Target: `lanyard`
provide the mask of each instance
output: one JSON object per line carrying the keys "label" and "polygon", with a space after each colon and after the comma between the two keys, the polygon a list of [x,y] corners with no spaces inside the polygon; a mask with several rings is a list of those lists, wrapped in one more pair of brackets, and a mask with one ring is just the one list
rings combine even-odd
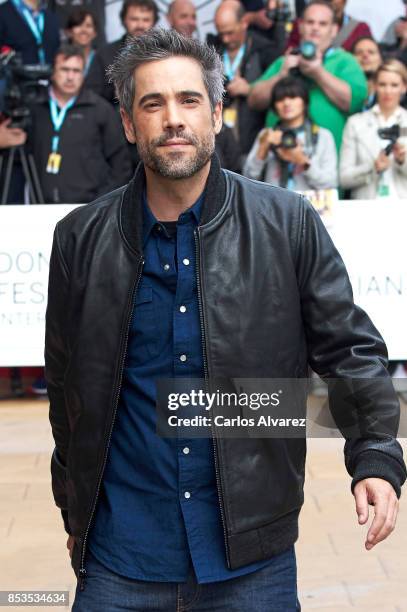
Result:
{"label": "lanyard", "polygon": [[58,112],[57,104],[54,98],[50,96],[49,101],[50,110],[52,123],[54,128],[54,135],[52,139],[52,152],[55,153],[58,151],[59,141],[59,132],[61,128],[65,118],[67,112],[74,104],[76,100],[76,97],[71,98],[63,108]]}
{"label": "lanyard", "polygon": [[95,51],[93,50],[92,49],[87,59],[84,69],[84,76],[86,77],[88,73],[93,60],[95,55]]}
{"label": "lanyard", "polygon": [[44,11],[39,11],[37,15],[34,15],[32,10],[27,6],[26,6],[22,0],[13,0],[14,5],[20,15],[24,18],[32,33],[36,41],[38,49],[38,53],[40,64],[46,64],[45,53],[43,46],[44,18]]}
{"label": "lanyard", "polygon": [[338,50],[337,48],[331,47],[327,49],[324,54],[324,58],[323,59],[325,60],[329,58],[335,54]]}
{"label": "lanyard", "polygon": [[229,57],[226,51],[224,51],[223,56],[224,71],[225,71],[226,76],[230,81],[234,78],[236,73],[245,53],[246,49],[246,43],[240,47],[240,48],[232,64]]}

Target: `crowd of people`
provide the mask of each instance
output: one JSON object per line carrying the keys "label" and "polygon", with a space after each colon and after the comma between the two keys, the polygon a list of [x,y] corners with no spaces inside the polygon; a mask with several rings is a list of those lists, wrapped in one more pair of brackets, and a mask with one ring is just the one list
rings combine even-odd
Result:
{"label": "crowd of people", "polygon": [[[406,125],[407,112],[404,108],[407,84],[407,22],[404,15],[389,25],[381,42],[375,40],[368,24],[356,20],[346,13],[346,0],[315,0],[295,3],[298,15],[288,15],[277,0],[269,0],[265,5],[254,0],[223,0],[214,13],[216,33],[207,35],[207,43],[215,46],[223,60],[225,83],[223,119],[224,126],[217,138],[216,148],[223,167],[253,178],[296,190],[340,189],[342,197],[371,199],[386,196],[407,197]],[[87,202],[127,182],[133,173],[139,159],[136,146],[128,143],[124,136],[114,90],[106,75],[107,69],[129,36],[139,36],[156,26],[162,16],[154,0],[124,0],[119,14],[125,33],[119,40],[106,44],[103,14],[90,2],[86,7],[65,3],[62,11],[58,4],[45,8],[39,0],[8,0],[0,5],[0,40],[2,64],[0,75],[0,108],[3,112],[0,128],[2,203],[24,203],[32,196],[26,185],[33,178],[25,174],[20,156],[13,156],[11,184],[4,188],[6,162],[11,150],[23,149],[30,158],[41,189],[38,201],[49,203],[80,203]],[[13,66],[18,56],[22,65],[52,66],[48,88],[44,88],[43,95],[24,100],[25,84],[21,81],[19,107],[10,92],[16,87]],[[192,0],[175,0],[169,5],[166,24],[185,36],[198,37],[196,10]]]}

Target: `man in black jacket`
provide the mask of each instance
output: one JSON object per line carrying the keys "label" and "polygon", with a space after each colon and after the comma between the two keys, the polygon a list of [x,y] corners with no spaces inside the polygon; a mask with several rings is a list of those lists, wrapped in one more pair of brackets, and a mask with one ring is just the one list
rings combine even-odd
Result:
{"label": "man in black jacket", "polygon": [[98,50],[90,68],[87,78],[87,86],[113,104],[115,101],[115,94],[113,85],[109,83],[106,77],[106,71],[117,55],[124,44],[128,35],[134,36],[138,36],[152,28],[158,22],[158,10],[157,6],[153,0],[125,0],[120,12],[120,18],[126,33],[119,39],[106,45]]}
{"label": "man in black jacket", "polygon": [[84,80],[84,57],[81,49],[70,45],[64,45],[56,55],[52,78],[52,84],[47,100],[34,106],[32,110],[32,124],[28,144],[33,153],[46,203],[85,203],[127,182],[131,176],[132,170],[128,149],[117,114],[107,102],[92,91],[82,88]]}
{"label": "man in black jacket", "polygon": [[[294,544],[298,536],[298,516],[303,500],[305,438],[219,435],[197,438],[183,430],[176,438],[156,435],[156,382],[160,379],[206,379],[205,389],[214,390],[215,378],[241,384],[235,379],[298,379],[307,376],[308,364],[331,383],[334,401],[331,409],[347,428],[345,456],[360,525],[368,521],[370,502],[376,510],[365,544],[368,550],[388,536],[395,526],[400,488],[407,476],[402,451],[396,439],[399,406],[387,372],[385,344],[365,313],[355,305],[345,268],[317,213],[300,195],[222,171],[213,155],[215,135],[222,128],[222,62],[212,48],[171,31],[157,30],[128,42],[110,71],[116,85],[127,139],[137,144],[142,162],[129,185],[74,211],[56,226],[51,260],[46,335],[46,365],[52,429],[56,445],[51,462],[54,496],[69,536],[67,544],[78,583],[73,611],[156,610],[233,610],[237,612],[298,611]],[[304,411],[306,394],[300,391],[295,402]],[[340,379],[341,401],[332,379]],[[356,422],[360,437],[350,435]]]}
{"label": "man in black jacket", "polygon": [[250,91],[250,83],[259,78],[265,69],[278,57],[282,50],[282,46],[251,31],[248,32],[244,8],[237,0],[226,0],[218,8],[215,14],[215,23],[220,41],[219,52],[223,61],[226,83],[226,97],[224,101],[224,123],[233,130],[238,143],[239,150],[242,160],[248,154],[259,131],[264,127],[265,117],[265,112],[254,111],[248,107],[247,98]]}

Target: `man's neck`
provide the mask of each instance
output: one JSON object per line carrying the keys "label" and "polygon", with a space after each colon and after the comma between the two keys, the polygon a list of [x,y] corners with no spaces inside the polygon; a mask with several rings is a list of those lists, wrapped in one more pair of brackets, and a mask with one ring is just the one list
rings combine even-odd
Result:
{"label": "man's neck", "polygon": [[147,199],[150,209],[158,221],[176,221],[181,214],[195,203],[204,190],[210,168],[210,160],[203,168],[191,177],[184,179],[173,179],[164,177],[154,172],[145,165]]}
{"label": "man's neck", "polygon": [[244,44],[244,42],[242,42],[242,43],[239,47],[232,50],[227,50],[227,53],[230,59],[233,60],[237,55]]}
{"label": "man's neck", "polygon": [[39,9],[39,0],[23,0],[25,4],[35,11],[38,11]]}
{"label": "man's neck", "polygon": [[65,94],[59,90],[55,90],[55,88],[51,87],[51,92],[52,96],[56,101],[59,107],[62,108],[68,103],[70,99],[75,96]]}

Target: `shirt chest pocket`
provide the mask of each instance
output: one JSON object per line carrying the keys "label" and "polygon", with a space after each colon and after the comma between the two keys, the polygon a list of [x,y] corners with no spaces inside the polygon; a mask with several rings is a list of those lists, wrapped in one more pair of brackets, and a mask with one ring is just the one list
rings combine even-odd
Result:
{"label": "shirt chest pocket", "polygon": [[159,337],[158,339],[159,330],[157,324],[157,314],[153,296],[153,291],[151,286],[142,284],[139,288],[137,292],[131,325],[127,355],[128,365],[132,367],[143,365],[155,357],[158,353]]}

